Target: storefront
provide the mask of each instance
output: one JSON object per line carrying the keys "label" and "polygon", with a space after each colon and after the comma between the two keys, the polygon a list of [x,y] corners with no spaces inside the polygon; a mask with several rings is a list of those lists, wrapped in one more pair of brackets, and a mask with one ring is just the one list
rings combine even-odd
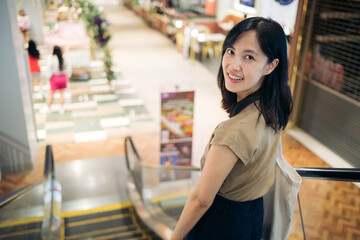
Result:
{"label": "storefront", "polygon": [[220,1],[212,0],[194,0],[190,1],[178,0],[179,1],[163,0],[154,1],[146,0],[137,1],[129,0],[125,0],[125,5],[139,15],[150,26],[158,30],[172,40],[176,45],[179,51],[186,57],[203,61],[209,58],[218,58],[223,41],[226,35],[233,26],[247,17],[256,16],[261,16],[271,18],[280,23],[289,37],[293,34],[294,30],[298,0],[285,1],[241,0],[224,0]]}
{"label": "storefront", "polygon": [[351,1],[345,2],[338,0],[327,1],[323,0],[316,1],[304,1],[304,11],[300,22],[299,54],[294,67],[295,71],[292,80],[294,84],[294,113],[291,120],[300,128],[355,167],[360,167],[360,127],[359,123],[360,115],[360,36],[360,1]]}

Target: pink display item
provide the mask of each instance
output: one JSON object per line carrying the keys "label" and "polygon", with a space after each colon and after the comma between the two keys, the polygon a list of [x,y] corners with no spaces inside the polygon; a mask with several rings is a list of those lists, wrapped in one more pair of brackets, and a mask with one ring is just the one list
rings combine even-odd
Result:
{"label": "pink display item", "polygon": [[53,31],[49,33],[44,35],[44,40],[45,44],[49,49],[53,49],[54,45],[61,47],[64,52],[70,49],[90,49],[90,39],[87,35],[84,27],[82,22],[63,21],[59,23],[58,28]]}
{"label": "pink display item", "polygon": [[55,74],[51,76],[50,81],[51,91],[57,91],[55,90],[65,89],[67,86],[67,78],[66,74],[59,75],[55,75]]}

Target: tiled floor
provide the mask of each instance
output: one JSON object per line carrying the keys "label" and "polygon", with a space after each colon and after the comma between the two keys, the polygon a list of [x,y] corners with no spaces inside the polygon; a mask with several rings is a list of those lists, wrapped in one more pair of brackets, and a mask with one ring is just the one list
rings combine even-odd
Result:
{"label": "tiled floor", "polygon": [[[204,66],[198,62],[183,58],[171,41],[154,29],[149,28],[142,20],[131,11],[121,5],[113,4],[118,1],[108,1],[113,5],[104,7],[104,11],[111,25],[113,37],[110,43],[114,63],[120,70],[119,80],[126,81],[126,88],[119,88],[115,96],[103,95],[94,99],[107,101],[80,111],[78,90],[73,92],[71,99],[71,105],[75,107],[61,116],[57,112],[46,115],[37,112],[39,124],[46,133],[38,149],[38,158],[36,170],[29,173],[4,176],[5,181],[0,182],[0,195],[29,182],[41,174],[43,158],[45,151],[45,143],[53,146],[55,160],[59,165],[68,162],[67,168],[71,168],[71,160],[81,160],[100,159],[124,155],[123,135],[132,135],[139,152],[146,162],[159,163],[160,92],[169,89],[174,89],[176,85],[183,89],[191,89],[195,91],[195,117],[194,121],[193,156],[194,165],[198,165],[201,156],[205,145],[214,127],[226,117],[220,106],[220,95],[216,85],[215,65]],[[300,192],[300,196],[308,239],[360,239],[360,190],[354,184],[324,181],[304,180]],[[285,157],[293,167],[329,167],[329,165],[288,134],[283,134],[283,149]],[[303,239],[297,208],[294,217],[292,232],[289,239]],[[106,86],[100,81],[95,81],[71,85],[69,92],[81,85],[89,98],[93,97],[88,91],[92,84],[99,86]],[[126,123],[123,117],[134,116],[134,113],[144,113],[143,118],[131,119],[130,123],[125,127],[116,126],[119,122]],[[130,100],[142,106],[137,108],[126,108],[126,104]],[[123,93],[130,97],[124,97]]]}
{"label": "tiled floor", "polygon": [[[47,99],[47,93],[46,89],[50,88],[48,81],[44,82],[43,87],[44,91],[35,91],[33,95],[34,97],[34,107],[39,143],[52,144],[78,142],[100,141],[115,136],[123,136],[131,134],[133,128],[136,128],[144,133],[146,133],[154,129],[154,120],[145,108],[143,100],[136,95],[136,91],[131,85],[130,81],[121,76],[121,72],[115,73],[116,79],[109,82],[106,78],[101,77],[104,73],[102,68],[97,67],[93,70],[90,66],[90,80],[86,81],[82,80],[70,80],[65,91],[65,112],[60,114],[59,98],[59,94],[55,93],[55,100],[50,112],[46,111]],[[46,56],[45,51],[41,54]]]}

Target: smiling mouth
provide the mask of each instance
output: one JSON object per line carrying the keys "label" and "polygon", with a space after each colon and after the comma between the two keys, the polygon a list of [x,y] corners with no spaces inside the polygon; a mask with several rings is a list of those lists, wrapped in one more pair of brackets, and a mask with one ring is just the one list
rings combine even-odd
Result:
{"label": "smiling mouth", "polygon": [[233,80],[244,80],[244,78],[243,77],[239,77],[233,76],[228,73],[229,78]]}

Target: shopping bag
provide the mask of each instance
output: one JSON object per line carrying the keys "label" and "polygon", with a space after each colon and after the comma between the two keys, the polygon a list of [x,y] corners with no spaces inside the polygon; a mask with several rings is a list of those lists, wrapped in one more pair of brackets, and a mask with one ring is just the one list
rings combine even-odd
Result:
{"label": "shopping bag", "polygon": [[282,154],[282,144],[280,138],[280,141],[277,152],[275,175],[275,180],[274,184],[267,194],[264,197],[264,219],[262,240],[286,240],[290,233],[293,214],[297,200],[298,193],[301,185],[301,177],[293,167],[287,163]]}

